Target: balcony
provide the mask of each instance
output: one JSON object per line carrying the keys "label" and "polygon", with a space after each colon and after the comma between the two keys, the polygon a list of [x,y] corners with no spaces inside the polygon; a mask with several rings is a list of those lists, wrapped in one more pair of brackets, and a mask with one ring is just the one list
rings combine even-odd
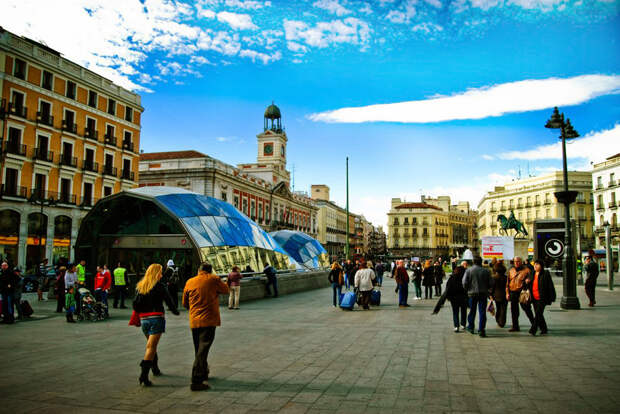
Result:
{"label": "balcony", "polygon": [[53,127],[54,119],[54,118],[51,114],[47,113],[43,113],[39,111],[36,115],[37,123],[40,124],[48,126]]}
{"label": "balcony", "polygon": [[[130,181],[134,181],[134,179],[135,173],[132,171],[124,169],[122,169],[121,172],[121,179],[130,180]],[[254,221],[254,218],[253,219]]]}
{"label": "balcony", "polygon": [[3,154],[12,154],[26,157],[27,146],[16,142],[9,141],[5,141],[2,146],[2,150]]}
{"label": "balcony", "polygon": [[98,141],[98,131],[93,129],[85,128],[84,133],[84,138],[89,139],[91,139],[95,141]]}
{"label": "balcony", "polygon": [[608,188],[610,188],[614,187],[618,185],[618,181],[616,180],[610,180],[608,184]]}
{"label": "balcony", "polygon": [[611,201],[608,205],[608,206],[610,209],[614,209],[618,207],[617,203],[615,202],[617,201]]}
{"label": "balcony", "polygon": [[104,164],[102,173],[105,175],[114,176],[112,177],[117,177],[117,168],[110,165],[105,165]]}
{"label": "balcony", "polygon": [[77,168],[77,158],[73,157],[69,154],[61,154],[61,156],[59,162],[61,166],[66,166],[70,167]]}
{"label": "balcony", "polygon": [[27,198],[27,187],[12,185],[2,184],[0,187],[0,198],[9,197],[13,197],[25,199]]}
{"label": "balcony", "polygon": [[129,141],[123,141],[122,144],[122,149],[125,150],[132,152],[134,152],[134,146],[133,142]]}
{"label": "balcony", "polygon": [[49,195],[48,191],[45,190],[40,188],[33,188],[30,194],[29,201],[44,200],[48,199]]}
{"label": "balcony", "polygon": [[540,200],[539,202],[538,200],[534,202],[534,206],[536,206],[536,207],[541,205]]}
{"label": "balcony", "polygon": [[596,210],[605,210],[604,204],[600,203],[602,204],[598,204],[596,207]]}
{"label": "balcony", "polygon": [[108,145],[116,147],[117,145],[117,138],[114,136],[113,135],[105,134],[104,141],[106,145]]}
{"label": "balcony", "polygon": [[98,163],[95,162],[91,160],[83,160],[82,167],[83,170],[92,172],[97,173],[99,169]]}
{"label": "balcony", "polygon": [[91,207],[95,205],[98,200],[91,196],[92,197],[82,197],[80,200],[80,202],[79,206],[82,207]]}
{"label": "balcony", "polygon": [[59,203],[65,204],[76,205],[76,199],[77,199],[76,195],[68,193],[62,192],[59,193],[55,192],[48,191],[48,198],[51,199],[55,200]]}
{"label": "balcony", "polygon": [[62,123],[62,129],[63,131],[75,134],[77,134],[77,124],[71,121],[67,120],[63,120]]}
{"label": "balcony", "polygon": [[35,148],[32,157],[33,159],[48,162],[53,162],[54,155],[53,152],[49,151],[45,148]]}
{"label": "balcony", "polygon": [[26,107],[22,105],[16,105],[15,103],[11,102],[8,107],[8,112],[10,115],[14,115],[25,119],[27,118],[27,107]]}

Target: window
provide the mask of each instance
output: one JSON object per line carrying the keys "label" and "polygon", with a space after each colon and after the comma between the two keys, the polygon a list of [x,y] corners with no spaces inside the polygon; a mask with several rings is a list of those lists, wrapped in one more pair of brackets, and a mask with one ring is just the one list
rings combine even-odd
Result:
{"label": "window", "polygon": [[235,195],[233,199],[235,208],[239,209],[239,197]]}
{"label": "window", "polygon": [[12,97],[11,102],[12,106],[15,110],[18,113],[22,111],[24,107],[24,94],[20,92],[14,91],[12,93]]}
{"label": "window", "polygon": [[245,197],[242,202],[243,208],[242,207],[242,212],[247,215],[248,213],[248,205],[247,200]]}
{"label": "window", "polygon": [[253,219],[255,219],[256,215],[256,206],[255,201],[252,200],[250,204],[250,217]]}
{"label": "window", "polygon": [[598,203],[597,208],[603,208],[603,196],[604,195],[600,194],[598,196]]}
{"label": "window", "polygon": [[227,193],[224,191],[222,191],[221,194],[221,200],[226,202],[227,200]]}
{"label": "window", "polygon": [[131,174],[131,160],[129,159],[123,159],[123,163],[122,178],[128,179],[132,179]]}
{"label": "window", "polygon": [[103,189],[104,197],[106,197],[112,194],[112,187],[106,186],[105,185]]}
{"label": "window", "polygon": [[113,166],[114,162],[114,158],[112,154],[105,154],[105,167],[109,169],[111,169]]}
{"label": "window", "polygon": [[26,62],[20,59],[16,58],[15,61],[13,75],[18,78],[24,80],[26,76]]}
{"label": "window", "polygon": [[5,172],[5,184],[3,184],[3,189],[4,194],[8,195],[17,196],[18,194],[18,181],[19,171],[16,169],[6,167]]}
{"label": "window", "polygon": [[116,111],[116,104],[115,100],[109,99],[108,102],[108,107],[107,112],[112,115],[115,115]]}
{"label": "window", "polygon": [[85,206],[91,206],[92,204],[92,199],[93,187],[92,183],[84,183],[82,202],[81,204]]}
{"label": "window", "polygon": [[40,105],[39,109],[40,115],[41,120],[48,120],[51,115],[51,104],[48,102],[44,101],[40,101]]}
{"label": "window", "polygon": [[124,131],[124,138],[123,142],[126,143],[131,143],[132,139],[132,133],[129,131]]}
{"label": "window", "polygon": [[597,186],[598,188],[602,187],[602,176],[598,176],[597,179]]}
{"label": "window", "polygon": [[75,83],[71,81],[67,81],[66,92],[66,97],[70,98],[71,99],[75,99],[76,97],[76,85]]}
{"label": "window", "polygon": [[7,148],[9,152],[14,153],[20,149],[21,143],[21,139],[22,131],[19,129],[13,127],[9,127],[8,134],[8,143],[7,141],[8,148]]}
{"label": "window", "polygon": [[133,108],[127,106],[126,108],[125,106],[125,120],[131,122],[133,122]]}
{"label": "window", "polygon": [[97,94],[96,92],[91,90],[90,92],[89,90],[88,103],[88,104],[90,107],[97,108]]}
{"label": "window", "polygon": [[86,121],[85,136],[89,138],[92,138],[97,139],[96,122],[95,118],[86,117]]}
{"label": "window", "polygon": [[67,178],[61,178],[61,182],[60,201],[63,202],[67,203],[70,201],[71,193],[71,180]]}
{"label": "window", "polygon": [[611,192],[611,201],[612,205],[615,205],[616,203],[616,194],[615,192]]}
{"label": "window", "polygon": [[95,152],[94,150],[90,148],[86,148],[85,152],[84,165],[84,169],[88,170],[89,171],[96,171],[95,166],[94,160],[95,156]]}
{"label": "window", "polygon": [[35,173],[35,180],[33,194],[36,198],[41,199],[47,198],[45,192],[46,188],[46,175],[37,173],[36,175]]}
{"label": "window", "polygon": [[50,71],[43,70],[42,74],[42,78],[41,87],[48,90],[52,90],[53,84],[53,75]]}
{"label": "window", "polygon": [[611,186],[615,185],[615,173],[610,173],[610,180],[609,185]]}

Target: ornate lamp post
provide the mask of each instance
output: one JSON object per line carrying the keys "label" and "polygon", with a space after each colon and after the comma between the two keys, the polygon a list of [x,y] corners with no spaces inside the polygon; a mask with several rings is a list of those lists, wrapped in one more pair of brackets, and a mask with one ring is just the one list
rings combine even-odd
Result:
{"label": "ornate lamp post", "polygon": [[560,129],[561,134],[559,138],[562,140],[563,173],[564,185],[563,191],[557,192],[555,194],[556,199],[565,206],[565,246],[563,260],[563,294],[560,305],[565,309],[580,309],[580,304],[576,294],[576,264],[572,244],[572,238],[570,222],[570,204],[575,202],[578,192],[576,191],[569,191],[568,186],[567,158],[566,153],[566,140],[579,137],[578,133],[571,124],[569,119],[564,120],[564,114],[560,114],[557,107],[555,107],[552,115],[545,125],[546,128],[555,129]]}

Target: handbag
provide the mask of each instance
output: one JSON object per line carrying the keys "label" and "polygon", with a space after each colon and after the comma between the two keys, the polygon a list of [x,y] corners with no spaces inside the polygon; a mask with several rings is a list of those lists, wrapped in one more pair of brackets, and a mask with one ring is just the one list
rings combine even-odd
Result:
{"label": "handbag", "polygon": [[493,316],[495,316],[495,307],[494,302],[495,301],[491,300],[488,306],[487,311]]}
{"label": "handbag", "polygon": [[134,310],[131,315],[128,325],[131,326],[140,327],[141,325],[140,319],[138,313]]}
{"label": "handbag", "polygon": [[525,305],[527,305],[531,303],[531,293],[529,289],[528,288],[524,288],[520,293],[519,298],[519,303]]}

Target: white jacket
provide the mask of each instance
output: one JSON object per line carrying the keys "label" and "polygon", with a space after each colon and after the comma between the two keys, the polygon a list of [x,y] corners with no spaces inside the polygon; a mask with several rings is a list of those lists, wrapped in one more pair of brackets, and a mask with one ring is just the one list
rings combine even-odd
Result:
{"label": "white jacket", "polygon": [[375,272],[371,269],[365,268],[357,271],[355,275],[355,287],[359,288],[360,291],[368,291],[373,289],[372,281],[376,278]]}

